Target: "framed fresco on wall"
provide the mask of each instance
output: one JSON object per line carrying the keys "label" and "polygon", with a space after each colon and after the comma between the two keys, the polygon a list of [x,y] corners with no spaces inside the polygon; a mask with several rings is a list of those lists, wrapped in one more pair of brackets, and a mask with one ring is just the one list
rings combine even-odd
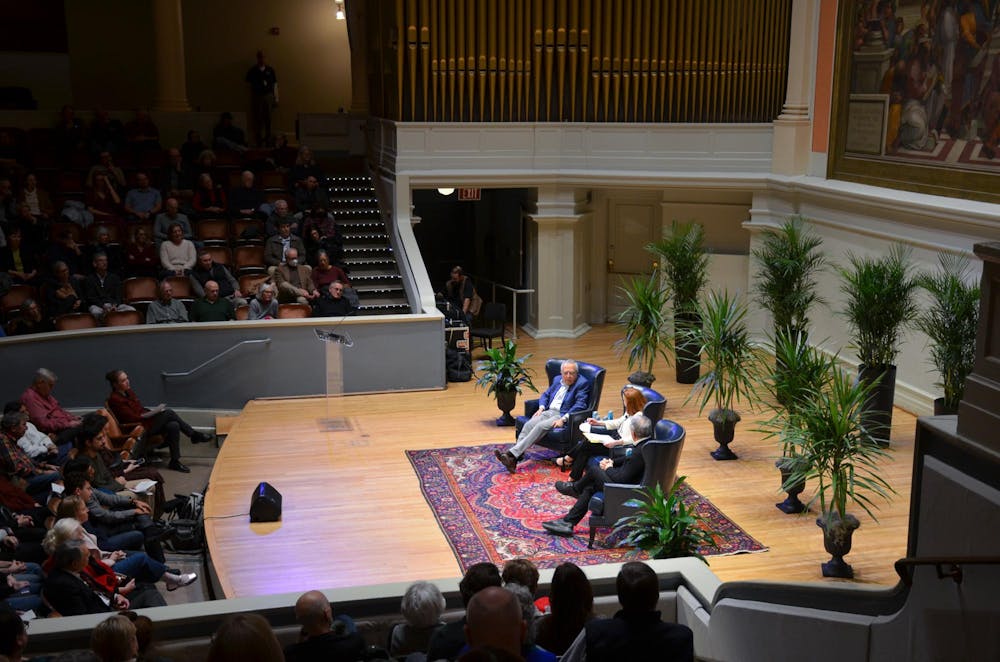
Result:
{"label": "framed fresco on wall", "polygon": [[839,7],[829,177],[886,187],[1000,203],[1000,3],[996,0],[843,0]]}

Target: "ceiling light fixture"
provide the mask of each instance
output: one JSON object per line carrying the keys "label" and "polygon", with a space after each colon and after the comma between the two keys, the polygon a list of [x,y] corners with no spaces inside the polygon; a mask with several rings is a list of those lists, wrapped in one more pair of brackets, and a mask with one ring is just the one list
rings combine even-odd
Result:
{"label": "ceiling light fixture", "polygon": [[440,194],[444,196],[448,196],[451,195],[454,191],[456,189],[452,188],[439,188],[437,189],[439,193]]}

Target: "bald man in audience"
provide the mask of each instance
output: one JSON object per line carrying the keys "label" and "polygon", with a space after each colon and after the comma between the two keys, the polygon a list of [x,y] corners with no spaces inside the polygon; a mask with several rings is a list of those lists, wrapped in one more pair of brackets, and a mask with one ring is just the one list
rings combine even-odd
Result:
{"label": "bald man in audience", "polygon": [[325,595],[319,591],[308,591],[298,598],[294,608],[296,620],[302,627],[299,641],[286,647],[284,651],[286,662],[352,662],[362,658],[366,645],[364,638],[358,634],[352,621],[346,616],[333,617],[331,605]]}
{"label": "bald man in audience", "polygon": [[458,659],[480,659],[477,653],[486,651],[502,653],[505,659],[525,660],[529,662],[553,662],[557,659],[555,655],[537,647],[525,647],[528,625],[523,618],[522,608],[516,595],[507,589],[496,587],[487,587],[476,593],[467,604],[465,631],[468,647]]}

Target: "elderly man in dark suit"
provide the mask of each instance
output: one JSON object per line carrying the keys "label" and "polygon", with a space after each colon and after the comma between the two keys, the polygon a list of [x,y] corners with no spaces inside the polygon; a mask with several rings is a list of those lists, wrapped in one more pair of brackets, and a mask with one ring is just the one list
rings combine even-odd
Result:
{"label": "elderly man in dark suit", "polygon": [[562,518],[541,523],[544,529],[551,534],[567,537],[572,536],[574,527],[587,513],[590,500],[594,493],[602,491],[606,483],[638,484],[641,480],[645,470],[642,447],[651,436],[653,424],[647,416],[637,416],[631,419],[632,432],[635,446],[631,453],[614,459],[608,458],[593,458],[588,465],[582,478],[576,482],[560,481],[555,483],[556,490],[565,495],[575,497],[577,501],[567,514]]}
{"label": "elderly man in dark suit", "polygon": [[571,360],[562,362],[560,375],[554,378],[552,384],[540,397],[538,411],[525,424],[515,444],[506,452],[494,451],[497,458],[511,474],[515,473],[517,464],[527,449],[545,436],[549,430],[565,425],[570,413],[587,407],[590,398],[591,384],[587,379],[579,375],[577,363]]}

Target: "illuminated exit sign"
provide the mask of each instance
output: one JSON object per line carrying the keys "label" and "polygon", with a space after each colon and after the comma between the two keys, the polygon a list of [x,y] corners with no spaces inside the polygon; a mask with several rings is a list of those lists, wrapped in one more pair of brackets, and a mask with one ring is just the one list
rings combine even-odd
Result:
{"label": "illuminated exit sign", "polygon": [[458,188],[458,200],[463,201],[477,201],[481,200],[481,188]]}

